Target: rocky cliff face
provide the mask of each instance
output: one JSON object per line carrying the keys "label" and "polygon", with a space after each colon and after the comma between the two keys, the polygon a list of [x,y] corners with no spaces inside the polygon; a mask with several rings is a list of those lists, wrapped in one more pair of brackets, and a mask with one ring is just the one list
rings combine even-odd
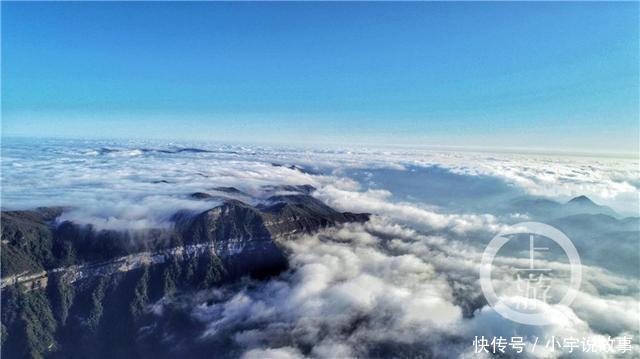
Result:
{"label": "rocky cliff face", "polygon": [[[294,240],[297,235],[314,232],[321,228],[351,221],[367,221],[368,214],[340,213],[309,195],[314,188],[308,186],[279,186],[266,189],[267,196],[254,201],[255,206],[239,200],[250,196],[233,188],[225,188],[222,196],[200,192],[192,197],[205,201],[217,200],[212,208],[200,213],[175,213],[172,229],[151,229],[137,232],[99,231],[90,226],[67,222],[59,223],[55,221],[64,208],[43,208],[31,211],[2,211],[2,354],[8,357],[123,357],[136,356],[135,331],[142,322],[146,305],[176,292],[208,288],[247,275],[261,277],[276,274],[287,268],[286,254],[280,245],[283,241]],[[112,340],[95,339],[108,331]]]}

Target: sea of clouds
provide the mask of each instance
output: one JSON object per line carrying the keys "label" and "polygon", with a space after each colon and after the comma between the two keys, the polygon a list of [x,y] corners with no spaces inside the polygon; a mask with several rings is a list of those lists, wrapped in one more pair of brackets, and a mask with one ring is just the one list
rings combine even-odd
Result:
{"label": "sea of clouds", "polygon": [[[395,170],[442,168],[451,173],[480,178],[490,177],[496,178],[529,194],[563,201],[583,194],[600,204],[609,206],[623,214],[637,216],[640,190],[640,170],[637,158],[589,157],[541,154],[485,153],[463,151],[409,150],[372,150],[368,149],[340,150],[285,149],[254,146],[209,145],[187,146],[182,144],[164,143],[23,139],[3,139],[2,150],[3,208],[28,208],[40,205],[80,205],[86,202],[108,200],[120,196],[117,201],[148,195],[180,195],[217,186],[236,186],[253,194],[263,185],[276,184],[309,184],[319,187],[329,183],[340,189],[359,191],[363,184],[348,177],[352,170],[390,169]],[[272,164],[294,164],[309,171],[302,171]]]}
{"label": "sea of clouds", "polygon": [[[42,206],[68,206],[61,219],[93,224],[98,229],[134,230],[171,226],[171,216],[178,210],[204,211],[216,204],[189,197],[192,192],[216,193],[214,187],[233,186],[253,196],[249,201],[259,201],[266,185],[311,185],[317,188],[313,195],[338,210],[373,213],[372,220],[364,224],[349,224],[285,243],[292,269],[270,280],[257,281],[248,279],[241,283],[153,304],[159,322],[171,312],[180,311],[196,323],[197,333],[186,338],[159,324],[140,335],[167,347],[166,355],[200,356],[204,353],[250,358],[447,357],[483,357],[474,352],[473,339],[477,336],[522,336],[527,341],[574,337],[603,342],[609,336],[632,335],[634,344],[622,357],[639,357],[640,285],[633,274],[613,273],[594,262],[583,266],[583,283],[572,306],[549,304],[545,312],[554,324],[546,326],[529,326],[508,321],[486,304],[479,287],[478,274],[483,247],[496,233],[521,219],[521,214],[492,210],[498,202],[522,196],[562,201],[585,194],[598,203],[608,205],[623,216],[638,215],[640,172],[637,159],[430,150],[324,150],[280,149],[255,146],[161,144],[157,143],[12,139],[2,143],[2,209],[27,209]],[[526,255],[515,252],[494,261],[494,287],[507,294],[512,282],[512,268],[525,265]],[[566,290],[566,277],[553,277],[553,294],[560,297]],[[567,263],[540,259],[539,264],[567,274]],[[532,357],[556,357],[562,355],[540,345]],[[609,357],[613,354],[576,352],[573,357]],[[427,187],[436,189],[426,197]]]}
{"label": "sea of clouds", "polygon": [[[640,318],[637,281],[612,274],[598,267],[583,266],[583,284],[573,305],[544,304],[544,314],[552,324],[544,326],[522,325],[503,318],[484,301],[478,283],[478,274],[482,251],[457,240],[433,235],[425,235],[382,216],[374,216],[370,222],[363,224],[349,224],[285,243],[290,255],[291,269],[277,277],[264,281],[247,280],[241,284],[202,292],[199,297],[187,296],[156,304],[153,309],[159,318],[177,310],[186,313],[201,325],[194,336],[185,337],[161,325],[155,328],[155,335],[164,338],[168,356],[196,356],[202,352],[219,357],[268,358],[370,358],[393,357],[421,358],[490,357],[485,353],[477,353],[472,343],[475,337],[522,337],[530,351],[534,342],[580,338],[604,345],[610,336],[628,336],[636,339],[629,352],[623,353],[584,353],[579,349],[571,356],[593,358],[620,357],[637,357],[640,353],[637,337]],[[494,263],[494,287],[512,288],[511,273],[514,267],[526,267],[526,258],[500,257]],[[526,352],[519,357],[562,357],[562,349],[552,350],[541,343],[533,352]],[[567,263],[540,261],[536,263],[560,272],[569,270]],[[553,289],[560,295],[567,290],[564,278],[554,278]],[[507,351],[506,357],[517,357]]]}

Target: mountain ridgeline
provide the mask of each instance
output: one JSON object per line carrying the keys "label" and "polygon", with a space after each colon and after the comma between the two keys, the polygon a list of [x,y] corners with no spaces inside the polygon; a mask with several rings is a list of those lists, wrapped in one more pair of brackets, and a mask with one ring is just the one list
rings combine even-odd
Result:
{"label": "mountain ridgeline", "polygon": [[193,199],[212,202],[212,208],[199,213],[177,212],[172,219],[171,229],[150,229],[135,231],[98,230],[92,226],[57,220],[66,208],[40,208],[28,211],[1,211],[2,238],[1,264],[2,282],[2,356],[9,358],[113,358],[142,357],[152,351],[135,339],[147,323],[149,305],[163,298],[186,292],[216,287],[244,276],[265,277],[278,274],[288,267],[286,254],[281,244],[300,235],[345,222],[365,222],[370,215],[338,212],[310,195],[314,189],[310,186],[272,186],[266,189],[271,195],[253,205],[237,198],[251,199],[249,195],[234,188],[227,187],[214,189],[223,195],[212,195],[202,192],[191,194]]}

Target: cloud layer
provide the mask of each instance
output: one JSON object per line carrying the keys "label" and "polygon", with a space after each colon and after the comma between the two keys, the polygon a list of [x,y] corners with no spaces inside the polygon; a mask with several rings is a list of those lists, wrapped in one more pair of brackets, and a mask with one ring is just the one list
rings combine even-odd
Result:
{"label": "cloud layer", "polygon": [[[15,140],[4,139],[3,144],[3,206],[13,208],[27,208],[39,205],[58,204],[81,204],[85,201],[111,195],[125,197],[132,195],[153,194],[178,195],[209,188],[211,184],[237,186],[249,191],[265,184],[305,184],[318,185],[330,183],[337,187],[353,189],[358,185],[345,175],[349,169],[389,169],[404,170],[410,167],[425,168],[436,166],[467,176],[487,176],[498,178],[531,194],[564,200],[580,195],[587,195],[598,203],[608,205],[625,214],[637,214],[640,191],[640,174],[638,159],[604,158],[591,158],[574,156],[527,154],[458,152],[427,150],[310,150],[202,144],[194,145],[139,142],[124,143],[51,140]],[[274,167],[271,163],[300,165],[325,174],[320,176],[284,167]]]}
{"label": "cloud layer", "polygon": [[[287,243],[292,269],[276,278],[260,282],[249,281],[230,290],[217,289],[195,302],[191,302],[183,308],[205,326],[196,341],[215,352],[219,342],[228,340],[227,352],[247,358],[334,358],[399,356],[404,357],[475,357],[473,343],[474,336],[522,336],[530,347],[537,336],[540,341],[552,338],[588,338],[597,342],[606,342],[607,336],[630,335],[636,337],[640,318],[636,284],[625,279],[612,276],[598,268],[585,267],[585,283],[575,303],[570,307],[555,304],[547,305],[545,313],[554,324],[546,326],[531,326],[514,323],[502,317],[482,300],[477,282],[480,252],[473,247],[439,237],[422,235],[380,217],[374,217],[370,223],[346,225]],[[510,287],[508,274],[514,263],[525,259],[506,257],[496,263],[495,287]],[[539,347],[531,357],[558,357],[562,351],[554,353]],[[559,292],[565,290],[562,277],[553,280]],[[640,354],[640,347],[635,343],[627,358]],[[540,263],[561,270],[563,263]],[[592,352],[584,357],[606,357]]]}
{"label": "cloud layer", "polygon": [[[638,335],[640,317],[637,279],[604,270],[605,263],[593,263],[583,266],[583,286],[571,307],[549,304],[546,313],[555,323],[544,327],[523,326],[503,318],[485,303],[477,280],[483,245],[507,224],[519,220],[518,213],[510,217],[491,211],[461,210],[442,201],[436,204],[413,198],[400,198],[390,189],[370,185],[376,178],[363,179],[350,176],[354,169],[408,171],[435,167],[465,178],[457,185],[474,187],[474,183],[489,178],[517,189],[508,195],[526,193],[562,200],[585,194],[620,211],[637,211],[640,178],[636,160],[431,151],[319,151],[230,146],[187,146],[140,143],[45,142],[39,143],[3,143],[2,208],[28,208],[51,205],[72,206],[61,218],[111,229],[137,229],[168,226],[171,215],[181,209],[200,211],[216,205],[190,198],[192,192],[212,192],[218,186],[233,186],[260,199],[265,185],[310,184],[318,189],[313,196],[342,211],[374,213],[371,221],[365,224],[349,224],[281,244],[288,250],[292,269],[270,280],[245,282],[157,303],[152,308],[159,322],[172,311],[179,311],[200,324],[197,336],[186,338],[159,324],[148,330],[160,332],[169,354],[196,355],[190,348],[198,347],[203,353],[255,358],[438,357],[474,357],[472,342],[475,336],[523,336],[528,343],[536,337],[589,337],[601,342],[610,336],[632,335],[635,339],[630,357],[639,356]],[[498,258],[494,264],[494,285],[501,293],[510,294],[513,268],[526,265],[526,256],[516,251]],[[540,263],[561,273],[553,279],[552,296],[561,296],[566,287],[567,265],[560,261],[548,260]],[[560,355],[541,349],[532,356],[547,357]],[[448,191],[462,190],[452,183]]]}

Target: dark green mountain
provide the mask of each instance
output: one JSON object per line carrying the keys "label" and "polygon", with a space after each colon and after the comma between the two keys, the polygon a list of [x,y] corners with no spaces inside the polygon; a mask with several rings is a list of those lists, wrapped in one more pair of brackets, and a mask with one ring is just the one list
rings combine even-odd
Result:
{"label": "dark green mountain", "polygon": [[[142,231],[124,231],[98,230],[89,225],[80,225],[70,222],[57,223],[55,219],[63,212],[63,208],[43,208],[30,211],[1,211],[2,243],[2,356],[8,358],[126,358],[141,357],[153,351],[136,341],[137,335],[148,322],[147,306],[164,297],[213,287],[232,282],[242,276],[265,277],[286,270],[288,264],[281,243],[299,235],[344,222],[368,220],[369,215],[338,212],[309,195],[309,186],[286,188],[289,194],[277,195],[282,188],[272,188],[275,194],[255,206],[233,199],[223,199],[221,204],[201,213],[178,212],[174,215],[172,229],[150,229]],[[195,198],[210,200],[208,194],[198,194]],[[238,193],[226,187],[225,192]]]}

